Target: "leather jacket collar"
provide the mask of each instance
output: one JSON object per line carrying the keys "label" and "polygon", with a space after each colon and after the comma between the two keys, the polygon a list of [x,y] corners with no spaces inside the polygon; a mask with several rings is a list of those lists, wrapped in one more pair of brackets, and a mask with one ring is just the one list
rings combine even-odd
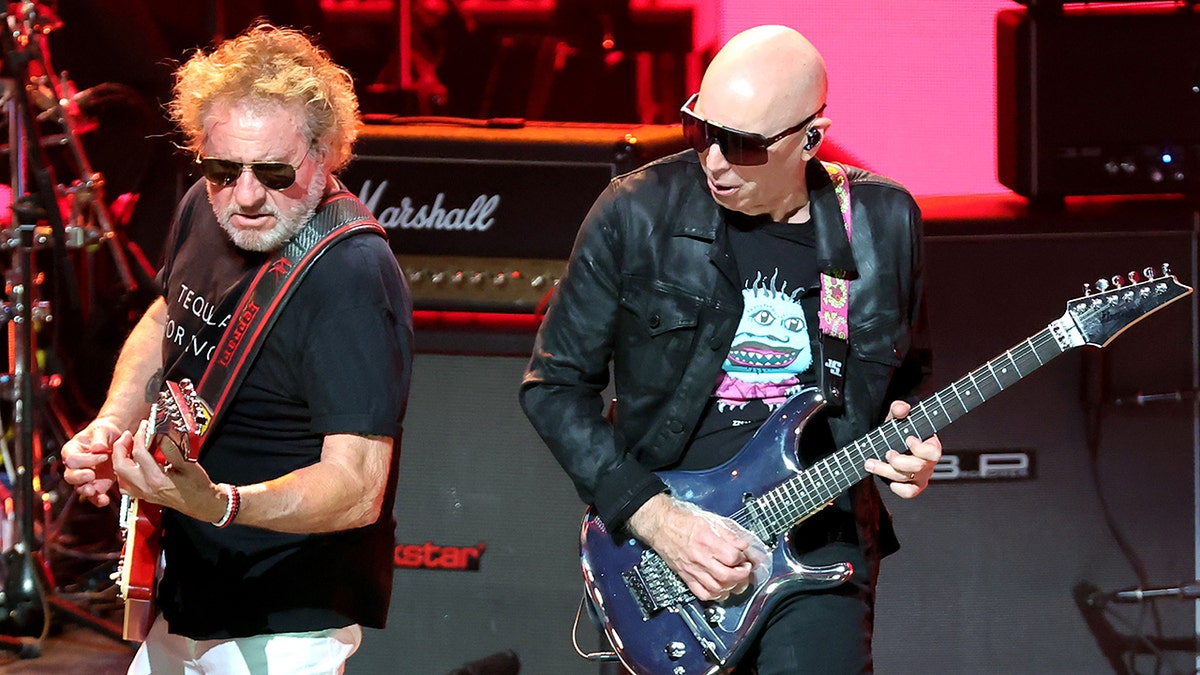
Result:
{"label": "leather jacket collar", "polygon": [[[857,277],[857,269],[849,240],[846,235],[844,223],[836,193],[828,172],[819,161],[811,161],[806,168],[806,183],[808,187],[810,202],[810,215],[816,231],[817,260],[821,271],[831,275],[853,279]],[[707,209],[706,217],[689,217],[676,219],[673,235],[691,237],[711,242],[716,241],[721,224],[729,220],[752,218],[721,207],[716,210]],[[714,263],[720,268],[725,268],[721,261],[714,258]],[[718,250],[725,250],[724,246],[717,246]]]}

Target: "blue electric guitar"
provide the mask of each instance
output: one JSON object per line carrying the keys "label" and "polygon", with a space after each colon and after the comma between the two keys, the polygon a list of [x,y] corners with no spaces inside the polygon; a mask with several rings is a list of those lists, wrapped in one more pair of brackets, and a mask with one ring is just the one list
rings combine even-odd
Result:
{"label": "blue electric guitar", "polygon": [[636,675],[696,675],[728,672],[753,641],[761,621],[785,594],[837,586],[854,573],[849,563],[810,568],[790,557],[785,533],[868,475],[863,466],[867,457],[882,459],[890,448],[904,453],[909,435],[925,439],[1059,355],[1079,346],[1103,347],[1124,330],[1160,308],[1191,293],[1164,265],[1160,274],[1153,269],[1096,283],[1095,291],[1068,302],[1065,314],[1031,337],[913,407],[907,418],[888,422],[810,466],[799,466],[796,448],[807,421],[825,406],[815,389],[799,393],[777,409],[733,459],[711,470],[664,472],[659,474],[674,496],[738,522],[767,545],[771,555],[744,592],[719,603],[697,601],[683,582],[654,551],[632,538],[615,541],[592,509],[585,515],[581,535],[581,559],[587,596],[601,614],[605,632],[622,663]]}

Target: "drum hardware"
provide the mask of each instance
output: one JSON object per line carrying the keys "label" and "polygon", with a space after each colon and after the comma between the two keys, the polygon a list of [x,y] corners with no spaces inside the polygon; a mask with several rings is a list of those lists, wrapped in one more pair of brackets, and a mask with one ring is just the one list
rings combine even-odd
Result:
{"label": "drum hardware", "polygon": [[115,238],[112,217],[105,200],[103,176],[94,170],[82,146],[79,136],[95,126],[87,124],[76,100],[77,92],[66,71],[57,74],[51,63],[48,36],[51,31],[63,25],[50,8],[31,2],[22,2],[20,11],[34,55],[42,72],[39,76],[16,81],[25,81],[26,103],[42,110],[35,116],[39,121],[46,120],[58,123],[62,128],[62,141],[58,143],[68,148],[81,176],[68,187],[60,189],[62,194],[72,196],[72,220],[79,226],[96,228],[106,236],[100,238],[107,246],[120,279],[126,291],[131,292],[137,289],[138,283],[135,279],[126,253]]}
{"label": "drum hardware", "polygon": [[[91,247],[110,238],[110,235],[96,231],[92,228],[67,225],[62,243],[69,249],[81,249]],[[55,245],[52,228],[45,226],[37,226],[34,231],[30,245],[36,250],[46,249]],[[1,228],[0,233],[0,251],[8,251],[17,249],[21,245],[18,231],[10,228]]]}
{"label": "drum hardware", "polygon": [[[52,303],[37,296],[45,278],[36,267],[47,257],[35,255],[44,250],[50,253],[49,285],[61,313],[79,315],[80,295],[68,249],[84,249],[106,243],[126,290],[136,287],[126,255],[116,239],[103,193],[104,177],[94,172],[79,141],[78,115],[70,112],[72,88],[65,72],[58,76],[50,65],[47,35],[62,24],[48,7],[32,2],[11,3],[8,13],[0,14],[9,30],[0,30],[0,40],[8,79],[3,84],[3,110],[8,119],[8,153],[12,194],[12,226],[0,233],[0,248],[12,255],[7,277],[9,293],[3,314],[9,337],[9,374],[0,378],[0,398],[11,399],[12,441],[0,433],[0,448],[13,490],[12,546],[0,554],[0,633],[0,647],[20,652],[23,657],[39,656],[54,617],[74,620],[121,641],[121,626],[93,614],[61,595],[47,561],[54,527],[49,510],[54,496],[45,491],[42,478],[57,475],[57,466],[45,460],[43,444],[50,440],[61,443],[72,435],[71,424],[52,401],[62,377],[42,374],[37,328],[53,321]],[[61,137],[82,177],[67,187],[59,187],[37,126],[46,119],[62,126]],[[68,499],[58,517],[65,518],[74,499]],[[63,200],[69,204],[69,215],[64,217]],[[37,523],[42,522],[40,542]]]}

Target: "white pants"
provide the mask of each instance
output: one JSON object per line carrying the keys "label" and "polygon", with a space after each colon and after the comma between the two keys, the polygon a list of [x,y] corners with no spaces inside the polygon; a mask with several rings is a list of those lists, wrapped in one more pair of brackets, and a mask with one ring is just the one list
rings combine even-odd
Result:
{"label": "white pants", "polygon": [[312,632],[263,635],[244,638],[216,640],[195,640],[168,632],[167,623],[160,615],[154,622],[146,639],[138,650],[128,671],[128,675],[334,675],[343,673],[346,660],[357,650],[362,638],[362,628],[356,624],[343,628]]}

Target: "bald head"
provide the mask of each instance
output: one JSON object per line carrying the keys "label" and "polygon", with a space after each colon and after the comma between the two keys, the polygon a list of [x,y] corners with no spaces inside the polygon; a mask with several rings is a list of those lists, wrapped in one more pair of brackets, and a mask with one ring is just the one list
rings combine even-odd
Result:
{"label": "bald head", "polygon": [[777,132],[794,124],[814,112],[826,101],[827,81],[824,60],[814,46],[800,33],[786,26],[768,25],[751,28],[734,36],[716,55],[704,75],[696,108],[698,114],[733,128],[765,134]]}

